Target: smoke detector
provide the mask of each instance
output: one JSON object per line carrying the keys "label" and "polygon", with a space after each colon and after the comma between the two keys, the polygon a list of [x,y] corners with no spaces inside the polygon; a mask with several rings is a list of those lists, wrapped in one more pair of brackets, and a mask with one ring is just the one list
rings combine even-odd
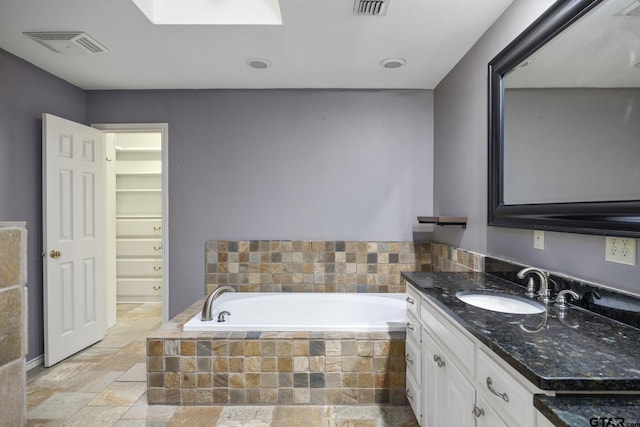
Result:
{"label": "smoke detector", "polygon": [[53,51],[65,55],[94,55],[108,52],[108,49],[85,32],[63,31],[57,31],[55,32],[24,32],[24,34]]}
{"label": "smoke detector", "polygon": [[379,16],[384,16],[386,15],[389,3],[389,0],[355,0],[354,7],[354,15]]}

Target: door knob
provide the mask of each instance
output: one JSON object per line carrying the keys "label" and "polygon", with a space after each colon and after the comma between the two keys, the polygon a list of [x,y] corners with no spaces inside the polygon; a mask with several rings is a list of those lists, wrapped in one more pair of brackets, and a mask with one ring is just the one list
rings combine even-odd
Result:
{"label": "door knob", "polygon": [[51,250],[50,253],[50,257],[56,259],[61,257],[61,255],[62,255],[60,250]]}

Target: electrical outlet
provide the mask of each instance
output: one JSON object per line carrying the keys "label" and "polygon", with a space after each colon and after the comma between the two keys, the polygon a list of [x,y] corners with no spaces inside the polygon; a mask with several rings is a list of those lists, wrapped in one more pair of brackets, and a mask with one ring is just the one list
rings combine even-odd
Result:
{"label": "electrical outlet", "polygon": [[606,237],[605,254],[605,260],[618,263],[635,266],[636,264],[636,240],[631,238],[621,237]]}
{"label": "electrical outlet", "polygon": [[544,250],[544,231],[542,230],[534,230],[534,248],[540,250]]}

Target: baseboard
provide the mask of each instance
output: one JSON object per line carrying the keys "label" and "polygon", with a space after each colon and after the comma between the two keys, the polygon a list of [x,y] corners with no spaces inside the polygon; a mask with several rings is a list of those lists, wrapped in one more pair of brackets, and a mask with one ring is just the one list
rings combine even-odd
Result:
{"label": "baseboard", "polygon": [[40,355],[26,362],[26,370],[28,371],[41,365],[43,365],[44,361],[44,355]]}

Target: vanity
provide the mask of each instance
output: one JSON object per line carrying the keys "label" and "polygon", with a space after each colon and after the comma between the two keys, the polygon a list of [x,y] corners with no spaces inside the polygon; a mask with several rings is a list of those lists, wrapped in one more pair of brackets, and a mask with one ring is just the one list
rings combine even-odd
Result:
{"label": "vanity", "polygon": [[[407,284],[406,380],[408,401],[422,426],[434,427],[447,425],[468,426],[511,426],[536,427],[583,425],[619,425],[615,418],[640,423],[640,330],[575,306],[563,310],[551,304],[542,313],[528,314],[503,313],[473,306],[457,297],[458,292],[498,293],[522,298],[525,287],[488,273],[416,273],[401,273]],[[612,419],[611,424],[602,423],[601,418]]]}

